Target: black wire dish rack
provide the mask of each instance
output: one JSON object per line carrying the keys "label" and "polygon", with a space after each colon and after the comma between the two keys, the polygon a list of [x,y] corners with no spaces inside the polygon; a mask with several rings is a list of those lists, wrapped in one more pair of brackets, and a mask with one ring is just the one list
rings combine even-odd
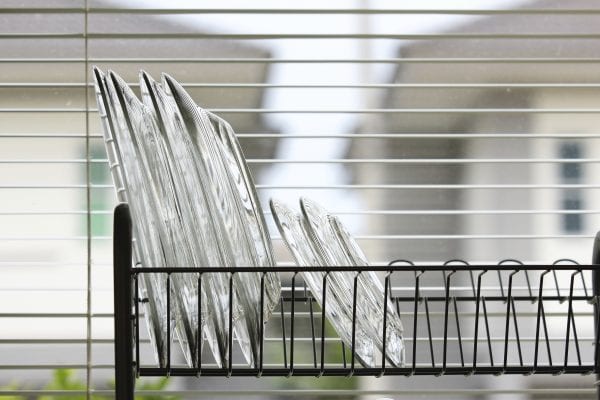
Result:
{"label": "black wire dish rack", "polygon": [[[280,303],[269,323],[262,325],[258,359],[252,367],[235,361],[234,337],[229,337],[229,347],[234,355],[226,366],[220,367],[197,354],[194,368],[171,364],[172,352],[168,344],[168,362],[165,368],[142,364],[140,356],[140,302],[153,300],[139,298],[137,291],[140,274],[161,274],[169,286],[172,274],[197,273],[199,285],[203,274],[215,273],[215,268],[158,268],[136,267],[132,265],[132,229],[128,206],[122,203],[114,211],[114,300],[116,400],[133,399],[136,378],[140,376],[282,376],[350,376],[417,375],[596,374],[600,363],[598,299],[600,283],[595,264],[600,264],[600,233],[595,239],[592,265],[580,265],[571,260],[560,260],[551,265],[525,265],[516,260],[506,260],[496,265],[472,265],[455,259],[442,265],[416,265],[402,259],[381,267],[321,267],[314,270],[326,271],[320,308],[302,280],[300,267],[254,268],[220,268],[218,273],[229,274],[231,289],[234,273],[279,271],[284,283]],[[381,273],[384,280],[384,296],[391,299],[404,324],[405,365],[397,368],[386,363],[385,352],[376,367],[362,367],[351,346],[345,346],[330,329],[325,317],[328,272],[352,271],[358,274],[369,270]],[[352,338],[354,344],[356,313],[356,281],[355,277]],[[382,339],[385,347],[387,310],[384,310]],[[167,319],[172,310],[167,297]],[[230,312],[229,319],[231,333],[232,316]],[[202,342],[197,352],[202,355]]]}

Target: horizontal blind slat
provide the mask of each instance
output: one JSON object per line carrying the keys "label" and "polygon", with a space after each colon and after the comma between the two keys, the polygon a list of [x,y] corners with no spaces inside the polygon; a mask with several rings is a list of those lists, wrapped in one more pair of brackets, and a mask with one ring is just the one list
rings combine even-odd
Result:
{"label": "horizontal blind slat", "polygon": [[[251,108],[209,108],[208,111],[219,114],[336,114],[596,114],[600,113],[600,108],[374,108],[352,109],[273,109]],[[0,113],[97,113],[98,109],[72,108],[60,108],[40,107],[38,108],[0,108]]]}
{"label": "horizontal blind slat", "polygon": [[[182,87],[195,88],[209,88],[232,89],[248,88],[249,89],[311,89],[376,89],[399,88],[424,89],[470,89],[493,88],[561,88],[565,89],[582,88],[600,88],[600,83],[593,82],[583,83],[465,83],[423,83],[397,84],[393,83],[389,84],[317,84],[319,83],[277,84],[247,83],[204,83],[182,82]],[[82,83],[66,82],[26,82],[0,82],[0,88],[85,88],[86,84]],[[139,83],[131,82],[127,84],[131,87],[140,87]],[[93,87],[93,83],[89,83],[87,87]]]}
{"label": "horizontal blind slat", "polygon": [[[394,139],[400,140],[405,139],[520,139],[600,139],[600,133],[584,133],[578,132],[556,133],[471,133],[368,133],[342,134],[329,134],[325,133],[319,134],[286,133],[287,134],[273,133],[247,133],[241,132],[237,134],[239,140],[250,139],[289,139],[293,140],[304,139]],[[82,134],[47,134],[43,133],[5,134],[0,133],[0,139],[41,138],[79,139],[87,137]],[[98,134],[90,134],[90,139],[103,139],[102,135]]]}
{"label": "horizontal blind slat", "polygon": [[[319,64],[338,63],[346,64],[359,63],[380,63],[384,64],[407,63],[476,63],[575,63],[600,63],[600,58],[586,57],[540,57],[534,58],[520,57],[510,58],[478,57],[474,58],[464,57],[456,57],[452,58],[438,57],[419,58],[415,57],[399,58],[382,58],[344,59],[296,59],[274,58],[158,58],[147,57],[138,58],[118,57],[120,58],[89,58],[88,63],[167,63],[171,64],[182,63],[264,63],[268,64],[289,63],[315,63]],[[0,58],[0,63],[85,63],[86,60],[78,58]]]}
{"label": "horizontal blind slat", "polygon": [[[473,189],[492,189],[499,190],[522,189],[595,189],[600,188],[600,184],[352,184],[342,185],[338,184],[324,185],[276,185],[256,184],[256,188],[260,190],[285,189],[305,189],[336,190],[357,189],[361,190],[376,189],[386,190],[425,189],[441,189],[450,190]],[[48,185],[44,184],[30,185],[20,185],[0,184],[0,189],[75,189],[84,189],[88,186],[81,184],[61,184]],[[109,184],[91,184],[90,187],[96,189],[114,190],[113,186]]]}
{"label": "horizontal blind slat", "polygon": [[[329,214],[340,215],[556,215],[579,214],[600,214],[600,209],[583,209],[569,210],[565,209],[555,210],[536,209],[528,210],[343,210],[329,209]],[[87,215],[87,211],[73,210],[49,210],[45,211],[33,210],[14,210],[12,211],[0,211],[0,216],[28,216],[38,215],[42,216],[61,215]],[[92,210],[91,215],[101,215],[112,216],[114,210]],[[271,210],[263,210],[263,215],[272,215]]]}
{"label": "horizontal blind slat", "polygon": [[[529,234],[472,234],[464,235],[454,234],[448,235],[429,234],[425,235],[352,235],[356,240],[467,240],[480,239],[484,240],[527,239],[592,239],[596,235],[582,234],[561,234],[551,235]],[[86,241],[91,238],[84,236],[9,236],[7,237],[0,237],[0,241],[20,241],[24,242],[33,241]],[[93,236],[90,240],[103,241],[111,241],[113,236]],[[271,240],[283,240],[278,236],[272,236]]]}
{"label": "horizontal blind slat", "polygon": [[[179,396],[192,395],[196,397],[208,397],[231,396],[237,398],[251,396],[304,397],[316,395],[323,397],[355,396],[364,395],[378,396],[385,395],[390,395],[411,398],[424,395],[445,398],[449,396],[460,396],[479,397],[483,395],[499,394],[560,395],[591,395],[595,393],[595,389],[580,388],[538,389],[524,388],[526,389],[515,389],[498,390],[490,389],[413,389],[391,390],[376,390],[354,389],[350,390],[334,389],[327,389],[321,390],[291,389],[241,390],[237,389],[229,391],[198,390],[168,390],[164,391],[142,390],[135,391],[140,395]],[[63,391],[39,390],[26,390],[22,391],[8,390],[0,390],[0,395],[12,396],[17,395],[63,395],[67,396],[86,395],[86,391],[77,390]],[[89,393],[107,396],[115,395],[113,390],[92,389]]]}
{"label": "horizontal blind slat", "polygon": [[295,15],[310,14],[429,14],[464,15],[494,15],[549,14],[558,15],[581,14],[585,15],[600,13],[600,9],[596,8],[530,8],[508,9],[455,9],[433,8],[410,9],[388,8],[136,8],[114,7],[90,7],[86,8],[76,7],[33,7],[15,8],[5,7],[0,9],[0,14],[58,13],[63,14],[77,13],[100,14],[228,14],[291,14]]}
{"label": "horizontal blind slat", "polygon": [[[478,159],[458,158],[421,158],[417,159],[399,158],[361,159],[346,158],[342,159],[258,159],[248,158],[246,160],[248,164],[359,164],[363,163],[386,164],[425,164],[429,165],[442,164],[566,164],[570,164],[575,163],[579,164],[600,163],[600,159],[592,158],[546,158],[542,159],[528,158],[482,158]],[[84,164],[88,162],[93,163],[108,163],[108,159],[30,159],[0,159],[0,164]]]}
{"label": "horizontal blind slat", "polygon": [[496,33],[492,34],[476,33],[420,34],[370,34],[348,33],[329,34],[325,33],[313,34],[248,34],[200,33],[155,33],[151,32],[141,33],[90,33],[86,35],[82,33],[52,33],[0,33],[0,39],[86,39],[90,40],[97,39],[142,39],[146,40],[155,39],[195,39],[216,40],[220,39],[229,40],[272,40],[295,39],[376,39],[399,40],[467,40],[471,39],[482,40],[505,39],[515,40],[530,39],[550,39],[555,40],[562,39],[569,40],[600,39],[600,33]]}

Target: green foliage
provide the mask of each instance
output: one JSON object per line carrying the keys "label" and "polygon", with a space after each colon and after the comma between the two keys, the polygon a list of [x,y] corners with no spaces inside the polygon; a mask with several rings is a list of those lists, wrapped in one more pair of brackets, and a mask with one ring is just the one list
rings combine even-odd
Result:
{"label": "green foliage", "polygon": [[[53,374],[53,379],[43,388],[46,390],[69,391],[86,391],[86,386],[85,382],[77,377],[73,370],[65,369],[56,369]],[[136,385],[136,390],[150,390],[154,391],[165,390],[169,383],[168,377],[141,382]],[[49,395],[41,396],[36,400],[86,400],[85,394],[78,396],[73,396]],[[178,400],[181,398],[177,396],[151,395],[136,395],[135,400]],[[92,395],[91,400],[107,400],[113,398],[101,395]],[[0,397],[0,400],[26,400],[22,397]],[[114,388],[114,382],[109,385]]]}
{"label": "green foliage", "polygon": [[[0,391],[7,391],[20,389],[16,383],[11,383],[5,386],[0,386]],[[26,400],[25,398],[21,396],[5,395],[0,395],[0,400]]]}
{"label": "green foliage", "polygon": [[[283,389],[304,389],[308,388],[322,390],[352,390],[358,388],[358,380],[361,378],[355,377],[350,378],[344,377],[321,377],[317,379],[314,377],[299,377],[296,376],[280,380],[278,386]],[[328,345],[326,348],[326,359],[341,362],[343,358],[342,345]],[[325,327],[325,337],[334,337],[338,336],[332,325],[327,321]],[[317,396],[308,396],[304,399],[316,400],[323,399],[323,397]],[[349,364],[350,358],[348,347],[346,347],[346,359]],[[319,357],[320,344],[317,340],[317,357]],[[320,336],[320,323],[318,327],[317,337]],[[354,397],[350,396],[346,399],[353,399]]]}
{"label": "green foliage", "polygon": [[[53,379],[43,388],[46,390],[69,391],[86,391],[86,383],[77,378],[73,370],[65,369],[56,369],[53,374]],[[79,396],[65,395],[46,395],[38,397],[38,400],[85,400],[87,395],[83,394]],[[106,400],[105,396],[92,395],[90,399],[97,400]]]}
{"label": "green foliage", "polygon": [[[145,390],[150,390],[154,391],[163,390],[168,386],[169,380],[167,377],[164,377],[159,379],[150,381],[143,382],[139,382],[136,386],[136,390],[142,391]],[[141,396],[135,396],[136,400],[178,400],[181,398],[178,396],[151,395],[145,395]]]}

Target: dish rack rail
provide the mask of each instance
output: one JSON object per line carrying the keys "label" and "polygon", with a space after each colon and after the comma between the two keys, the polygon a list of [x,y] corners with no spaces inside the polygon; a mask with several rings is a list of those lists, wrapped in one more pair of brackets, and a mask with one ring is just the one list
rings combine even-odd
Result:
{"label": "dish rack rail", "polygon": [[[172,274],[198,274],[199,283],[203,275],[216,273],[215,268],[205,267],[184,268],[153,268],[132,266],[132,226],[127,204],[119,204],[114,213],[114,305],[116,400],[133,399],[136,378],[140,376],[282,376],[352,376],[415,375],[598,374],[600,362],[598,297],[600,293],[600,276],[597,271],[600,260],[600,232],[594,243],[592,265],[581,265],[566,259],[547,265],[525,265],[516,260],[506,260],[495,265],[472,265],[460,260],[453,260],[441,265],[417,265],[405,260],[398,260],[386,266],[356,267],[310,267],[325,272],[321,308],[302,281],[303,267],[249,268],[220,268],[218,273],[229,274],[230,291],[233,289],[233,274],[247,272],[279,272],[282,277],[282,297],[268,324],[260,324],[259,356],[253,367],[233,360],[235,341],[231,335],[228,339],[230,355],[228,364],[220,367],[197,354],[194,367],[172,363],[174,346],[167,344],[167,367],[141,365],[140,348],[141,303],[153,299],[141,299],[136,291],[140,274],[160,274],[169,286]],[[385,297],[392,302],[384,301],[382,340],[385,348],[388,303],[396,308],[404,324],[405,365],[399,367],[390,365],[382,351],[375,367],[363,367],[353,351],[356,336],[357,278],[354,278],[352,336],[352,346],[345,346],[328,325],[325,315],[329,274],[340,271],[360,273],[370,270],[382,275]],[[167,319],[171,312],[171,300],[167,290]],[[200,342],[198,354],[206,346]],[[264,297],[264,280],[260,310]],[[232,326],[231,311],[228,325]]]}

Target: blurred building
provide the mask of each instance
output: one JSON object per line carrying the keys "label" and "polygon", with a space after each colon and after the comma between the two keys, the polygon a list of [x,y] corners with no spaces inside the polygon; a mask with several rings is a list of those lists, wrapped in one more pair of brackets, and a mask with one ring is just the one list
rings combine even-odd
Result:
{"label": "blurred building", "polygon": [[[547,39],[465,38],[418,41],[402,46],[397,53],[400,58],[426,60],[422,62],[398,63],[391,82],[399,85],[386,91],[376,108],[442,109],[440,112],[386,113],[365,123],[361,131],[367,133],[414,134],[409,138],[354,140],[348,155],[358,158],[438,159],[428,164],[369,165],[357,164],[354,170],[356,183],[431,185],[523,185],[542,184],[552,185],[594,183],[596,165],[576,163],[441,163],[439,159],[560,158],[594,158],[600,148],[599,140],[523,138],[534,134],[597,134],[600,115],[565,113],[565,109],[597,108],[600,89],[585,84],[598,82],[597,64],[577,61],[600,56],[600,48],[594,40],[560,38],[561,33],[570,34],[596,32],[597,18],[593,15],[545,14],[526,13],[477,17],[456,28],[439,34],[469,34],[485,36],[510,33],[555,34],[559,37]],[[455,189],[440,188],[369,191],[366,197],[369,209],[428,210],[516,210],[581,209],[592,208],[599,198],[596,191],[581,189],[559,189],[505,188],[475,189],[467,187]],[[536,235],[593,234],[600,225],[600,220],[593,214],[552,215],[531,213],[527,214],[406,215],[382,217],[370,228],[381,234],[450,235],[506,234]],[[588,259],[591,249],[589,240],[432,240],[402,240],[375,244],[387,246],[387,259],[402,258],[435,261],[457,258],[485,261],[513,258],[528,260],[548,260],[564,257]],[[597,9],[598,3],[583,0],[575,2],[541,1],[522,4],[523,9],[562,9],[575,7]],[[472,138],[448,138],[443,134],[472,134]],[[438,137],[418,137],[422,133],[440,133]],[[480,137],[476,134],[497,134],[498,138]],[[516,112],[496,112],[495,109],[516,109]],[[539,112],[538,109],[555,109],[557,112]],[[476,109],[491,109],[487,113]]]}
{"label": "blurred building", "polygon": [[[597,109],[600,89],[587,84],[598,84],[597,64],[577,61],[600,58],[600,48],[595,40],[484,38],[498,34],[571,34],[597,32],[597,16],[524,13],[479,17],[438,35],[469,34],[480,36],[472,39],[443,38],[409,43],[399,48],[397,57],[424,61],[398,63],[391,82],[398,85],[386,91],[375,108],[440,109],[440,112],[388,113],[368,119],[358,133],[390,133],[390,139],[354,139],[349,151],[350,158],[436,159],[430,163],[406,164],[354,164],[355,183],[413,185],[425,185],[429,188],[367,191],[365,197],[368,209],[425,211],[411,215],[388,215],[371,221],[370,231],[385,235],[468,235],[463,239],[441,239],[378,241],[376,254],[386,254],[388,260],[397,259],[437,262],[458,258],[478,262],[495,262],[508,258],[548,262],[561,258],[571,258],[584,262],[591,261],[592,239],[565,239],[558,236],[593,234],[600,228],[600,220],[596,214],[584,212],[600,201],[597,191],[583,188],[563,188],[559,185],[597,184],[598,166],[576,160],[596,157],[600,152],[600,139],[569,138],[568,134],[598,134],[600,115],[588,113],[566,113],[565,109]],[[560,383],[554,378],[473,378],[468,381],[444,381],[443,387],[506,388],[576,387],[590,384],[585,378],[574,377]],[[540,1],[521,4],[522,9],[563,9],[568,8],[597,9],[600,5],[594,1],[582,0],[574,2]],[[412,378],[409,383],[388,378],[385,382],[370,381],[371,387],[424,387],[428,378]],[[480,160],[503,159],[574,159],[573,163],[544,162],[496,163]],[[535,398],[522,395],[488,395],[480,398],[509,399]],[[548,235],[550,239],[520,238],[504,239],[505,235]],[[461,158],[474,162],[444,163],[439,160]],[[556,325],[551,333],[560,336],[565,327]],[[535,135],[566,135],[558,139],[535,137]],[[479,185],[509,185],[487,189],[473,187]],[[477,239],[476,235],[496,235],[496,239]],[[571,214],[552,213],[547,210],[569,210]],[[593,326],[581,326],[583,330],[593,335]],[[426,213],[436,210],[448,210],[447,214]],[[427,362],[426,348],[419,356]],[[526,332],[534,328],[525,322]],[[529,344],[523,354],[531,354]],[[497,112],[513,108],[516,112]],[[496,344],[493,352],[503,350]],[[438,286],[441,281],[427,282]]]}

